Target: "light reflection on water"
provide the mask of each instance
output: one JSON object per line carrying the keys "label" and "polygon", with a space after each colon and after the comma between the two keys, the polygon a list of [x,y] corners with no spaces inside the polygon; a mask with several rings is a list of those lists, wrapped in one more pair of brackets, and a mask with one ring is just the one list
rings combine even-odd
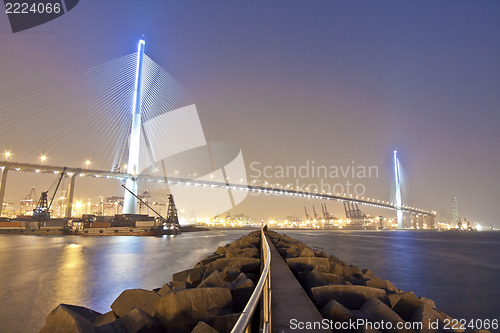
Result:
{"label": "light reflection on water", "polygon": [[68,244],[63,247],[61,259],[58,264],[59,267],[55,277],[55,287],[53,299],[61,303],[67,303],[74,299],[82,299],[85,292],[83,288],[81,288],[86,267],[86,263],[82,252],[83,246],[79,244]]}
{"label": "light reflection on water", "polygon": [[[125,289],[137,288],[150,289],[160,287],[170,280],[173,273],[190,268],[198,261],[225,244],[250,231],[212,231],[199,233],[186,233],[178,236],[152,237],[114,236],[109,237],[0,235],[0,332],[37,332],[41,327],[47,314],[61,302],[85,306],[106,313],[114,299]],[[414,291],[417,295],[432,298],[440,309],[458,318],[475,319],[500,318],[500,288],[497,283],[500,272],[500,232],[434,232],[360,231],[280,231],[310,244],[321,247],[327,252],[361,268],[368,268],[382,278],[391,280],[399,289]]]}
{"label": "light reflection on water", "polygon": [[196,262],[210,254],[217,248],[240,237],[250,231],[235,230],[192,233],[185,233],[177,236],[151,237],[115,236],[46,236],[0,235],[0,332],[39,332],[48,313],[60,303],[68,303],[88,307],[100,312],[107,312],[114,299],[125,289],[137,288],[150,289],[157,288],[170,281],[173,273],[193,267]]}
{"label": "light reflection on water", "polygon": [[414,291],[417,296],[423,296],[433,299],[439,309],[459,319],[500,319],[500,287],[498,280],[500,273],[500,232],[475,232],[397,231],[287,231],[282,232],[311,245],[322,247],[328,253],[333,254],[348,263],[372,270],[379,277],[390,280],[399,288],[406,291]]}

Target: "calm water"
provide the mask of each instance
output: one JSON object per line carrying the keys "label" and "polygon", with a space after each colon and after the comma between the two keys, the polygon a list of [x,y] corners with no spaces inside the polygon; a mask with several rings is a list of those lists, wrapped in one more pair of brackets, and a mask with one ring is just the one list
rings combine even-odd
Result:
{"label": "calm water", "polygon": [[412,231],[348,231],[334,232],[312,231],[284,231],[284,233],[309,244],[321,247],[328,253],[333,254],[350,264],[357,265],[362,269],[368,268],[381,278],[390,280],[400,289],[407,291],[414,291],[416,295],[430,298],[434,300],[438,309],[457,319],[500,319],[500,232]]}
{"label": "calm water", "polygon": [[[40,329],[47,314],[61,302],[85,306],[101,312],[107,312],[111,303],[124,289],[135,288],[154,289],[171,280],[172,273],[188,268],[220,246],[237,238],[250,231],[213,231],[200,233],[187,233],[173,237],[141,237],[15,236],[0,235],[0,332],[35,332]],[[438,308],[457,318],[500,318],[500,260],[500,232],[469,233],[447,232],[343,231],[339,232],[317,231],[282,231],[313,246],[321,246],[325,251],[361,268],[369,268],[382,278],[391,280],[399,289],[414,291],[418,296],[425,296],[435,300]]]}
{"label": "calm water", "polygon": [[171,279],[173,273],[190,268],[217,248],[240,237],[250,231],[214,231],[210,232],[185,233],[174,237],[95,236],[26,236],[0,235],[0,332],[38,332],[43,325],[46,315],[61,302],[85,306],[100,312],[107,312],[114,299],[125,289],[137,288],[150,289],[160,287]]}

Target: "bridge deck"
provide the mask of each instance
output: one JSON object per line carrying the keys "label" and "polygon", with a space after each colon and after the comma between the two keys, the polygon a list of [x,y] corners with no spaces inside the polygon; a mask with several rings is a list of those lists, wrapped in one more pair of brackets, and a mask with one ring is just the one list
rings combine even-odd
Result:
{"label": "bridge deck", "polygon": [[[299,189],[291,189],[275,188],[271,186],[258,186],[254,185],[222,182],[197,179],[170,177],[165,175],[143,174],[136,175],[108,170],[100,170],[80,168],[15,162],[0,161],[0,169],[4,168],[1,177],[3,183],[4,176],[6,177],[8,170],[19,171],[42,173],[52,173],[65,172],[70,175],[100,178],[119,179],[123,180],[128,179],[134,179],[138,181],[144,181],[164,183],[191,186],[199,186],[215,188],[222,188],[280,195],[305,197],[314,199],[327,200],[336,200],[342,202],[350,202],[358,204],[393,210],[400,209],[405,212],[426,215],[434,217],[436,213],[408,206],[404,206],[399,208],[393,203],[372,199],[367,199],[332,193],[326,193],[306,192]],[[5,190],[5,184],[0,184],[0,192]],[[0,195],[1,200],[3,195]]]}
{"label": "bridge deck", "polygon": [[292,329],[289,322],[294,318],[298,322],[321,322],[323,319],[321,315],[309,298],[271,241],[269,239],[269,243],[271,250],[271,286],[272,290],[271,301],[271,322],[272,332],[282,333],[293,332],[331,332],[330,330]]}

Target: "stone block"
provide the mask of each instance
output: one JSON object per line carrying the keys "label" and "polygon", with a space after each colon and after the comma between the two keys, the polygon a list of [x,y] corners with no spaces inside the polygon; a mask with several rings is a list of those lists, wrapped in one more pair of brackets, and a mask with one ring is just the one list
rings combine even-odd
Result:
{"label": "stone block", "polygon": [[220,255],[209,257],[200,261],[199,266],[200,267],[206,266],[215,261],[221,259],[225,258],[225,254],[222,254]]}
{"label": "stone block", "polygon": [[190,283],[183,281],[185,282],[179,282],[173,281],[172,284],[172,289],[176,291],[186,289],[193,288],[193,287]]}
{"label": "stone block", "polygon": [[384,322],[388,322],[392,323],[392,329],[387,329],[387,332],[392,333],[415,333],[415,331],[411,329],[397,329],[398,323],[405,323],[405,321],[392,309],[378,299],[372,296],[360,309],[368,316],[368,318],[371,322],[375,322],[379,323]]}
{"label": "stone block", "polygon": [[295,245],[291,245],[287,250],[286,248],[286,253],[285,257],[288,258],[294,258],[299,256],[300,255],[300,251],[299,250]]}
{"label": "stone block", "polygon": [[93,322],[95,326],[99,326],[107,324],[111,322],[112,322],[118,318],[113,311],[110,311],[106,313],[99,316],[95,318]]}
{"label": "stone block", "polygon": [[315,303],[318,307],[322,307],[332,300],[335,300],[339,302],[350,309],[358,309],[368,300],[373,297],[375,297],[383,301],[387,299],[387,295],[385,290],[363,286],[345,285],[329,285],[325,286],[317,287],[310,289]]}
{"label": "stone block", "polygon": [[394,311],[405,320],[408,321],[410,320],[412,315],[424,302],[417,297],[413,292],[403,292],[397,294],[389,295],[389,299],[390,303],[389,303]]}
{"label": "stone block", "polygon": [[218,271],[214,271],[213,273],[201,282],[198,286],[198,288],[210,288],[217,287],[221,288],[224,287],[226,282],[224,280],[221,273]]}
{"label": "stone block", "polygon": [[[410,322],[421,322],[423,326],[419,333],[436,333],[442,331],[444,324],[444,318],[439,312],[432,308],[429,304],[424,302],[414,311],[410,318]],[[437,328],[432,327],[430,323],[434,323],[436,322],[440,323]]]}
{"label": "stone block", "polygon": [[330,263],[327,258],[313,257],[299,257],[295,258],[290,258],[286,260],[287,263],[290,268],[295,274],[302,271],[311,271],[316,268],[320,268],[322,271],[327,272],[330,270]]}
{"label": "stone block", "polygon": [[115,314],[119,317],[123,316],[131,311],[136,308],[140,309],[152,316],[155,314],[154,310],[154,306],[157,300],[160,299],[160,295],[152,291],[141,289],[130,289],[122,292],[114,302],[112,303],[111,308]]}
{"label": "stone block", "polygon": [[386,287],[387,286],[385,281],[379,278],[373,278],[367,281],[366,282],[366,286],[376,288],[385,289]]}
{"label": "stone block", "polygon": [[235,314],[230,314],[216,317],[213,324],[214,329],[221,333],[230,333],[232,329],[241,315],[240,313],[233,313]]}
{"label": "stone block", "polygon": [[230,290],[225,288],[193,288],[167,294],[159,299],[155,306],[156,317],[163,329],[167,332],[184,333],[190,332],[200,321],[211,322],[218,316],[233,313],[233,304]]}
{"label": "stone block", "polygon": [[156,292],[161,296],[163,296],[165,295],[173,290],[172,284],[174,283],[172,282],[168,282],[170,283],[166,283],[159,291]]}
{"label": "stone block", "polygon": [[332,320],[336,322],[345,322],[350,320],[355,321],[357,318],[353,312],[338,302],[334,300],[332,300],[323,307],[320,312],[323,317],[324,318]]}
{"label": "stone block", "polygon": [[227,265],[233,263],[239,268],[241,272],[245,273],[253,273],[260,274],[260,259],[250,258],[238,257],[236,258],[227,258],[217,259],[216,261],[212,262],[208,265],[205,273],[205,277],[208,277],[213,271],[217,271],[222,272]]}
{"label": "stone block", "polygon": [[45,324],[40,331],[42,333],[63,333],[67,332],[74,333],[94,333],[95,329],[93,321],[102,314],[86,308],[64,304],[60,304],[47,316]]}
{"label": "stone block", "polygon": [[211,326],[202,321],[200,321],[191,332],[192,333],[219,333],[218,331]]}
{"label": "stone block", "polygon": [[200,267],[186,270],[173,274],[172,277],[173,282],[186,282],[190,283],[193,287],[196,287],[201,281],[203,277],[206,270],[206,269],[207,268],[204,266]]}
{"label": "stone block", "polygon": [[311,249],[307,247],[305,247],[300,253],[299,257],[316,257],[316,256],[315,252]]}
{"label": "stone block", "polygon": [[141,310],[136,308],[112,322],[105,325],[100,326],[96,328],[96,333],[114,333],[118,332],[137,333],[160,333],[162,332],[161,328],[159,324],[155,319],[147,313]]}
{"label": "stone block", "polygon": [[338,275],[342,275],[346,276],[346,274],[342,265],[336,262],[334,262],[330,261],[330,268],[329,272]]}
{"label": "stone block", "polygon": [[230,289],[233,301],[234,307],[235,312],[241,312],[244,308],[248,302],[254,290],[255,285],[252,280],[248,279],[242,272],[239,277],[232,282],[226,283],[225,287]]}

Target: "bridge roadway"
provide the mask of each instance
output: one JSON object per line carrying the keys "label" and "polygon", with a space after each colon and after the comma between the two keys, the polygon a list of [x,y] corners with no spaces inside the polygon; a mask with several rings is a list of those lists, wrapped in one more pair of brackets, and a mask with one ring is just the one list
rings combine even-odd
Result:
{"label": "bridge roadway", "polygon": [[[0,207],[2,207],[5,192],[7,175],[8,171],[17,171],[41,173],[52,173],[56,174],[64,171],[72,178],[68,189],[67,210],[66,217],[70,217],[72,205],[74,188],[74,181],[77,176],[84,177],[88,177],[124,180],[128,178],[134,178],[138,181],[142,181],[173,184],[174,185],[198,186],[258,192],[276,195],[295,196],[323,200],[336,200],[342,202],[350,202],[373,207],[395,210],[397,210],[395,204],[383,201],[373,199],[373,200],[355,197],[329,193],[319,193],[288,189],[242,184],[220,182],[214,181],[183,178],[168,177],[157,175],[140,174],[136,175],[120,172],[105,170],[98,170],[82,168],[56,166],[3,161],[0,164],[2,171],[0,185]],[[434,217],[436,213],[434,212],[407,206],[402,206],[401,210],[408,213],[425,215]]]}

